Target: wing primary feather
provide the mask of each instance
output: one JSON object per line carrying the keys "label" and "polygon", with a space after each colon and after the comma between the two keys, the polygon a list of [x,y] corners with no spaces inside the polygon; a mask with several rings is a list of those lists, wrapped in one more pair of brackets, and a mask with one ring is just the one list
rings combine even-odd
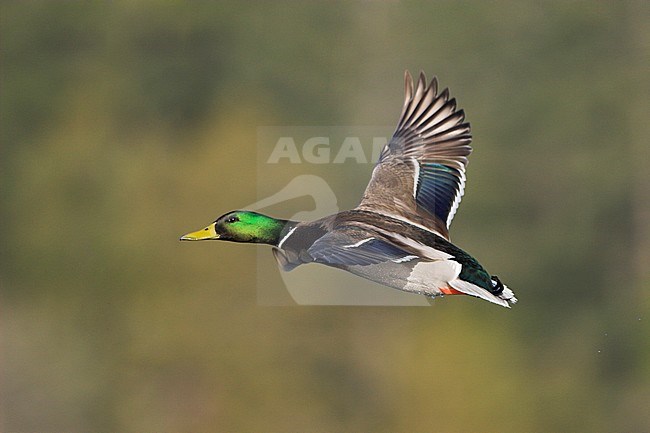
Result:
{"label": "wing primary feather", "polygon": [[404,74],[405,84],[405,99],[400,116],[397,129],[399,130],[399,128],[404,118],[406,112],[412,100],[413,96],[413,80],[410,73],[407,69]]}
{"label": "wing primary feather", "polygon": [[408,109],[405,114],[403,119],[400,123],[398,127],[408,124],[408,120],[410,119],[412,115],[415,111],[418,105],[421,100],[424,90],[425,82],[423,78],[423,74],[421,73],[418,79],[417,85],[415,89],[415,92],[409,103]]}
{"label": "wing primary feather", "polygon": [[429,86],[429,87],[425,89],[422,97],[418,101],[408,119],[406,119],[404,123],[408,125],[415,125],[419,124],[419,119],[426,114],[429,108],[431,103],[434,101],[436,96],[433,88]]}

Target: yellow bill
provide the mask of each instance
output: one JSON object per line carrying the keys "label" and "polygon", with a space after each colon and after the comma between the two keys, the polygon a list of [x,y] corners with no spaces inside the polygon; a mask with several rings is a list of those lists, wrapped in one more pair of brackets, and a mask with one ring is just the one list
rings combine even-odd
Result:
{"label": "yellow bill", "polygon": [[216,233],[215,226],[214,222],[205,228],[185,235],[180,238],[180,240],[185,241],[191,241],[208,240],[219,239],[219,235]]}

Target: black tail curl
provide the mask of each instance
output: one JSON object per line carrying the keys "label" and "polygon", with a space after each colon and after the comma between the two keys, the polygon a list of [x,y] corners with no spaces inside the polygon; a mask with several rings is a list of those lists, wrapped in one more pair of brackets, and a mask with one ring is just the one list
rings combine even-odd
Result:
{"label": "black tail curl", "polygon": [[501,294],[504,290],[504,286],[496,275],[492,275],[491,278],[492,284],[492,288],[491,293],[495,295],[497,295]]}

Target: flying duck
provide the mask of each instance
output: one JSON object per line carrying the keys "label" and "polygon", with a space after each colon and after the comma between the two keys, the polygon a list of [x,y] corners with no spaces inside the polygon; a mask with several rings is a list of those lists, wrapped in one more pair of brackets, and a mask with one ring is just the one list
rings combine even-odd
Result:
{"label": "flying duck", "polygon": [[495,275],[490,275],[475,258],[450,242],[449,228],[463,195],[466,177],[465,170],[471,150],[470,125],[447,89],[438,92],[438,83],[435,76],[428,85],[424,73],[420,73],[415,87],[410,73],[405,71],[405,99],[396,130],[382,151],[360,203],[356,208],[310,222],[278,219],[251,211],[239,210],[228,212],[203,229],[181,236],[182,241],[220,240],[271,245],[274,256],[284,271],[289,271],[302,264],[317,263],[341,269],[389,287],[430,297],[449,295],[470,295],[507,307],[517,302],[513,292]]}

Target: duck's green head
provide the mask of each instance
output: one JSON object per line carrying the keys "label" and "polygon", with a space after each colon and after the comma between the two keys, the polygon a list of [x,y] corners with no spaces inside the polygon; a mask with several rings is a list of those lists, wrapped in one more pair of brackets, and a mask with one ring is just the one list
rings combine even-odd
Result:
{"label": "duck's green head", "polygon": [[180,240],[188,241],[211,240],[223,240],[236,242],[261,243],[276,245],[288,221],[275,219],[265,215],[250,211],[236,210],[223,215],[214,222],[203,229],[182,236]]}

